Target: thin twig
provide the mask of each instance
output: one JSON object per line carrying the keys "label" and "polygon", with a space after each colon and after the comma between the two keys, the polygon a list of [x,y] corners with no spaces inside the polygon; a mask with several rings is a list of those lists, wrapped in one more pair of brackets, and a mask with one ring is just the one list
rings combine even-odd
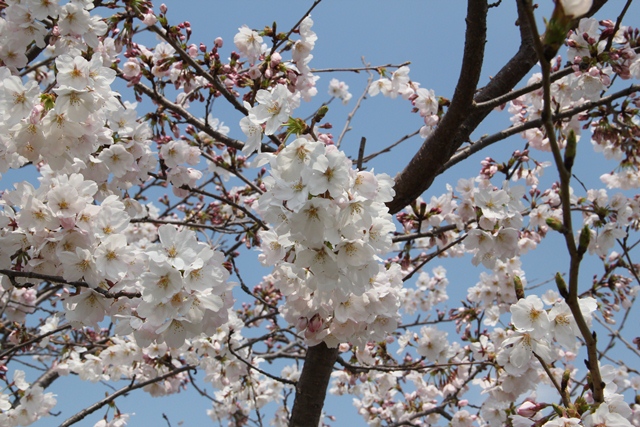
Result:
{"label": "thin twig", "polygon": [[315,69],[311,69],[311,73],[340,72],[353,72],[358,73],[362,71],[378,71],[384,68],[398,68],[412,64],[411,61],[406,61],[400,64],[387,64],[376,66],[355,67],[345,68],[337,68]]}
{"label": "thin twig", "polygon": [[[47,275],[33,272],[24,272],[4,269],[0,269],[0,273],[14,280],[18,277],[25,278],[36,279],[49,282],[59,283],[82,288],[87,288],[99,294],[104,297],[117,299],[121,297],[134,298],[140,298],[142,294],[133,292],[123,292],[111,293],[101,288],[97,288],[91,287],[88,283],[80,281],[68,281],[60,276]],[[36,286],[33,284],[28,284],[24,285],[20,284],[14,284],[15,287],[26,288]]]}
{"label": "thin twig", "polygon": [[383,149],[377,152],[371,154],[363,158],[363,163],[367,163],[374,158],[380,155],[391,151],[395,147],[401,143],[419,134],[420,130],[419,129],[409,134],[405,135],[395,142]]}
{"label": "thin twig", "polygon": [[358,99],[353,109],[348,115],[343,128],[335,145],[339,148],[346,133],[351,129],[350,126],[351,122],[357,111],[360,107],[362,102],[366,97],[370,86],[373,80],[372,76],[370,75],[364,90]]}
{"label": "thin twig", "polygon": [[69,418],[62,423],[61,423],[59,427],[68,427],[80,421],[90,414],[107,405],[114,401],[118,397],[124,395],[132,391],[163,380],[171,377],[188,370],[194,370],[198,367],[194,365],[186,365],[175,369],[165,374],[149,380],[138,383],[134,383],[135,377],[129,385],[122,388],[116,392],[97,402]]}
{"label": "thin twig", "polygon": [[248,367],[274,380],[285,384],[289,384],[294,386],[298,385],[296,381],[292,381],[284,378],[278,377],[263,370],[255,366],[235,353],[235,352],[231,345],[230,340],[231,335],[229,335],[227,342],[227,347],[231,354]]}

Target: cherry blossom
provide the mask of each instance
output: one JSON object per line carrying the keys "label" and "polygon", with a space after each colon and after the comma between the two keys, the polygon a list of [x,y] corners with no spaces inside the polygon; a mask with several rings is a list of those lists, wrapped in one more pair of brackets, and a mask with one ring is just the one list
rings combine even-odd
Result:
{"label": "cherry blossom", "polygon": [[[305,384],[308,372],[325,370],[330,393],[351,396],[355,410],[369,425],[640,425],[640,406],[625,402],[640,385],[632,366],[600,364],[623,345],[634,358],[636,341],[626,325],[639,291],[633,248],[640,218],[640,159],[635,142],[639,127],[635,80],[640,75],[636,28],[599,16],[571,23],[591,10],[592,1],[558,0],[545,32],[560,26],[558,47],[539,34],[540,11],[523,2],[517,16],[523,44],[517,67],[505,66],[487,79],[479,63],[465,70],[450,100],[412,79],[407,64],[366,66],[348,70],[372,74],[368,83],[359,85],[336,69],[314,69],[313,58],[324,37],[307,11],[286,30],[279,21],[256,30],[241,25],[230,46],[221,36],[208,45],[195,40],[190,22],[175,23],[167,5],[154,8],[150,2],[8,1],[0,9],[0,172],[7,181],[26,170],[34,179],[6,186],[0,197],[0,310],[4,329],[0,365],[0,425],[30,425],[56,411],[56,396],[46,389],[61,376],[92,382],[122,382],[128,395],[140,387],[151,396],[166,396],[190,388],[210,398],[209,416],[218,423],[244,424],[269,414],[273,425],[289,425],[300,405],[292,394],[319,391]],[[415,128],[395,144],[349,132],[360,107],[379,92],[415,114]],[[395,177],[379,172],[394,167],[381,156],[414,134],[424,138],[418,155]],[[108,398],[95,406],[111,405],[95,426],[123,426],[131,419]],[[336,97],[346,104],[358,86],[362,92],[341,133],[335,131],[341,106],[330,103]],[[486,38],[469,18],[465,61],[470,61]],[[472,154],[517,133],[518,146],[473,159]],[[456,185],[432,180],[462,160],[469,166]],[[553,245],[553,271],[532,256]],[[578,166],[591,150],[605,159],[588,163],[589,177]],[[470,13],[480,18],[487,3],[469,2]],[[482,121],[493,109],[508,125]],[[241,115],[235,125],[225,126],[227,109]],[[32,381],[32,365],[47,372]],[[142,29],[159,39],[142,43]],[[76,414],[83,419],[92,405]],[[317,89],[328,81],[329,93]]]}

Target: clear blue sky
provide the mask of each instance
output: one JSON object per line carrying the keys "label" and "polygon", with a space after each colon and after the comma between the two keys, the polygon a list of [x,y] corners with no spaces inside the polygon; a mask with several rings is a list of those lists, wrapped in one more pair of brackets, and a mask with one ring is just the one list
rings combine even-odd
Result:
{"label": "clear blue sky", "polygon": [[[440,95],[451,98],[458,74],[464,35],[464,19],[467,3],[460,0],[446,1],[429,1],[407,0],[397,2],[324,0],[312,14],[318,39],[311,64],[312,68],[357,67],[362,65],[361,58],[373,65],[411,61],[411,78]],[[223,57],[233,50],[233,37],[242,24],[259,29],[277,20],[279,30],[287,31],[311,5],[312,1],[240,0],[235,1],[193,0],[187,1],[169,0],[169,17],[171,23],[190,20],[193,30],[192,42],[204,42],[209,47],[218,35],[224,39]],[[365,101],[352,123],[352,129],[341,147],[354,156],[361,137],[367,137],[367,152],[376,151],[421,126],[420,116],[410,113],[410,103],[401,99],[389,100],[379,96]],[[162,413],[167,415],[173,427],[212,425],[206,413],[210,403],[191,391],[159,399],[151,398],[142,391],[137,391],[126,398],[116,401],[122,412],[136,413],[128,425],[133,427],[166,426]],[[485,83],[516,50],[519,43],[514,2],[504,0],[500,7],[491,9],[489,15],[487,53],[481,84]],[[83,383],[73,378],[57,380],[49,390],[59,395],[56,411],[62,411],[61,416],[46,418],[35,424],[39,426],[54,426],[89,404],[102,398],[109,390],[104,385]],[[332,77],[347,81],[354,96],[347,106],[333,102],[327,120],[334,124],[334,135],[338,136],[346,118],[366,84],[367,73],[322,74],[318,86],[319,94],[311,104],[313,108],[328,99],[327,86]],[[457,166],[437,180],[425,196],[438,195],[445,191],[445,182],[455,184],[458,179],[477,175],[480,159],[490,155],[498,159],[506,159],[513,150],[523,146],[523,139],[515,136]],[[546,241],[540,254],[525,257],[525,268],[545,263],[545,275],[537,276],[534,268],[524,269],[530,282],[547,280],[556,271],[566,271],[566,257],[556,255],[554,247],[560,240]],[[415,137],[397,148],[391,156],[383,156],[368,166],[395,176],[423,142]],[[457,271],[448,268],[451,287],[459,290],[457,297],[452,294],[451,307],[466,294],[466,288],[475,284],[482,269],[473,267],[467,259],[456,261]],[[338,416],[337,425],[365,425],[347,398],[329,398],[325,407],[327,413]],[[577,174],[586,184],[598,185],[597,176],[589,175],[589,161],[601,161],[591,154],[592,150],[588,142],[580,146]],[[476,135],[498,131],[509,126],[509,113],[503,112],[494,114]],[[213,113],[231,127],[231,135],[242,139],[238,126],[239,113],[230,109],[222,109]],[[104,414],[102,409],[78,425],[91,426]],[[541,10],[549,10],[552,0],[541,0]],[[640,16],[638,5],[634,5],[628,16]],[[266,274],[265,270],[256,274],[250,287]],[[134,100],[124,90],[123,99]],[[438,265],[437,261],[427,267],[428,271]],[[600,14],[615,19],[616,14]],[[555,175],[549,170],[549,179]]]}

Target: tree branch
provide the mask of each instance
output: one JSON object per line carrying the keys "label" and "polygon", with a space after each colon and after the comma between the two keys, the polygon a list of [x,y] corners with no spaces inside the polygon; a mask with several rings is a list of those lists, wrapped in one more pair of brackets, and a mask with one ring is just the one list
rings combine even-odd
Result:
{"label": "tree branch", "polygon": [[[391,213],[396,213],[415,199],[425,190],[429,187],[441,166],[453,155],[462,142],[451,144],[451,134],[460,133],[459,129],[465,118],[471,111],[473,98],[479,79],[484,57],[484,49],[486,41],[486,20],[488,8],[487,0],[469,0],[466,20],[467,25],[464,51],[460,76],[449,108],[439,125],[396,179],[394,188],[396,193],[395,198],[388,205]],[[465,139],[471,131],[464,129]]]}
{"label": "tree branch", "polygon": [[[397,176],[395,185],[396,195],[393,201],[388,204],[391,214],[398,212],[430,187],[435,177],[444,171],[443,167],[460,146],[469,139],[470,135],[492,110],[485,105],[481,108],[459,107],[468,113],[457,117],[457,121],[448,119],[454,106],[453,100],[452,104],[441,123],[426,141],[402,173]],[[527,19],[524,14],[526,9],[522,0],[517,1],[521,39],[521,44],[518,51],[500,70],[491,80],[488,84],[477,92],[473,100],[478,104],[494,99],[506,94],[520,82],[538,61],[537,55],[533,47],[533,40]],[[594,0],[593,5],[587,16],[593,16],[608,0]],[[475,71],[479,72],[481,64],[476,69],[472,68],[463,61],[462,74]],[[468,34],[466,38],[480,36]],[[480,47],[484,48],[484,36]],[[470,2],[474,4],[480,2]],[[557,51],[551,53],[555,55]],[[446,123],[446,128],[442,129]]]}
{"label": "tree branch", "polygon": [[338,355],[338,348],[330,348],[323,342],[319,344],[308,348],[304,364],[300,378],[296,387],[296,394],[292,410],[292,414],[290,420],[290,427],[317,427],[319,423],[321,414],[328,385],[333,367]]}

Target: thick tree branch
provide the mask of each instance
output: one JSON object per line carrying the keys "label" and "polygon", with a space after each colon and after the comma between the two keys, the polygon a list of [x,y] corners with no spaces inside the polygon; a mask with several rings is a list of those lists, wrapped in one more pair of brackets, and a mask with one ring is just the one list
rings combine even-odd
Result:
{"label": "thick tree branch", "polygon": [[[395,185],[396,195],[393,201],[388,204],[391,213],[398,212],[430,187],[435,177],[444,171],[443,167],[460,146],[469,139],[470,135],[493,109],[486,104],[482,108],[466,106],[457,107],[468,113],[455,117],[458,121],[447,119],[455,105],[453,101],[451,107],[436,130],[425,142],[408,166],[397,176]],[[478,91],[473,100],[477,104],[494,99],[506,94],[516,86],[530,71],[537,62],[537,55],[533,47],[533,39],[528,22],[524,14],[525,8],[522,0],[517,1],[521,39],[521,44],[518,51],[491,80],[486,86]],[[594,0],[593,5],[587,16],[593,16],[608,0]],[[462,74],[473,71],[463,62]],[[553,56],[558,52],[545,52]],[[484,36],[481,43],[484,48]]]}
{"label": "thick tree branch", "polygon": [[396,197],[388,205],[391,213],[397,212],[416,198],[430,185],[441,166],[453,155],[460,144],[451,144],[451,135],[457,132],[460,125],[471,111],[474,93],[477,87],[483,63],[486,38],[486,20],[488,8],[487,1],[469,0],[466,20],[467,24],[463,57],[460,75],[449,109],[432,135],[425,142],[403,171],[399,175],[396,179],[395,187]]}
{"label": "thick tree branch", "polygon": [[290,427],[317,427],[319,423],[321,414],[328,385],[333,367],[338,355],[338,348],[328,348],[326,344],[323,342],[319,344],[308,348],[303,369],[300,378],[296,387],[296,394],[291,416],[290,423]]}

